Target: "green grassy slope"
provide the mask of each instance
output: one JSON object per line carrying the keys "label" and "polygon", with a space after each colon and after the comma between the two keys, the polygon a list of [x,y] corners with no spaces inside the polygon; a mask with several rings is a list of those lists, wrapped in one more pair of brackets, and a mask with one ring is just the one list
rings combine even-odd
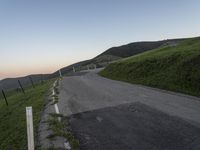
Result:
{"label": "green grassy slope", "polygon": [[168,90],[176,91],[198,96],[200,96],[200,37],[194,38],[186,40],[178,45],[173,47],[168,46],[153,50],[121,60],[115,63],[111,64],[107,67],[100,73],[102,76],[117,80],[120,80],[132,83],[141,84]]}
{"label": "green grassy slope", "polygon": [[30,87],[25,89],[26,94],[24,95],[23,93],[15,91],[10,92],[6,92],[7,97],[9,106],[6,106],[4,99],[1,96],[0,98],[0,148],[2,150],[23,150],[27,149],[26,117],[25,107],[27,106],[31,106],[33,107],[34,125],[35,136],[37,136],[37,130],[39,123],[41,115],[42,110],[45,104],[45,100],[46,96],[48,90],[52,84],[52,81],[48,81],[43,84],[38,85],[34,88]]}

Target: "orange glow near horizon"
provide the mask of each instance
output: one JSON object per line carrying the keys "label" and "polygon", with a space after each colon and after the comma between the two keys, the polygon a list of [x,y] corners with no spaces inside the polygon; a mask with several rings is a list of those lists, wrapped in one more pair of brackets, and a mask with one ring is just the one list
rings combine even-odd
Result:
{"label": "orange glow near horizon", "polygon": [[40,69],[35,69],[37,68],[32,69],[22,68],[18,69],[18,71],[13,70],[11,71],[4,72],[3,75],[1,72],[0,75],[0,79],[7,78],[12,78],[26,76],[32,74],[47,74],[52,73],[60,68],[56,68],[56,67],[54,68],[50,68],[52,69],[48,68],[44,69],[41,71],[41,67]]}
{"label": "orange glow near horizon", "polygon": [[[44,57],[45,53],[41,56],[40,57],[32,55],[29,57],[25,55],[23,58],[17,57],[13,55],[8,59],[5,59],[1,61],[5,63],[4,64],[0,64],[0,80],[4,79],[5,78],[12,78],[21,77],[33,74],[50,74],[60,69],[69,65],[83,60],[88,60],[86,59],[93,57],[89,55],[88,55],[84,57],[84,55],[81,59],[81,54],[76,58],[72,58],[74,57],[64,54],[60,55],[59,53],[53,54],[49,54],[49,52],[47,57]],[[14,61],[9,61],[12,60]]]}
{"label": "orange glow near horizon", "polygon": [[61,68],[68,66],[70,64],[63,64],[61,65],[57,65],[41,66],[30,66],[12,67],[12,69],[0,70],[3,72],[0,72],[0,79],[9,78],[21,77],[33,74],[49,74],[54,72],[60,69]]}

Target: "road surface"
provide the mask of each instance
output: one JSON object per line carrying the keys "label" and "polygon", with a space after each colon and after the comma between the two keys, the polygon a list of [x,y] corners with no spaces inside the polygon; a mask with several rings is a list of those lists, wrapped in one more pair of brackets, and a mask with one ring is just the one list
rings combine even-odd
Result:
{"label": "road surface", "polygon": [[200,149],[200,98],[165,91],[143,86],[130,84],[123,82],[111,80],[101,77],[94,71],[88,73],[84,73],[77,76],[64,77],[60,84],[60,92],[58,106],[61,113],[70,118],[71,127],[76,136],[80,141],[81,149],[91,150],[94,149],[107,149],[112,150],[125,149],[148,150],[157,150],[161,149],[170,150],[175,150]]}

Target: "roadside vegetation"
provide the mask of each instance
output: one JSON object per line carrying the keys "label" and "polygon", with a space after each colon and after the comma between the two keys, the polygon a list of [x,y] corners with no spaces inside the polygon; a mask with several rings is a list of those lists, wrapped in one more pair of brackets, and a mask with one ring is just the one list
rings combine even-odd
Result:
{"label": "roadside vegetation", "polygon": [[48,138],[52,140],[53,140],[57,137],[63,137],[69,141],[70,145],[72,150],[79,150],[80,148],[79,141],[76,139],[71,131],[70,125],[67,117],[63,117],[63,115],[61,114],[50,114],[51,117],[49,118],[48,123],[50,128],[53,132],[53,134],[51,134]]}
{"label": "roadside vegetation", "polygon": [[26,118],[26,112],[25,107],[28,106],[32,106],[33,110],[34,134],[36,140],[37,138],[37,131],[39,123],[41,118],[41,114],[45,104],[46,96],[48,95],[48,91],[52,85],[53,81],[47,81],[42,84],[35,85],[35,89],[31,87],[25,88],[25,94],[19,91],[14,91],[6,92],[7,97],[8,101],[8,106],[6,106],[5,102],[2,96],[0,98],[0,122],[1,120],[0,127],[0,149],[3,150],[27,150],[27,139]]}
{"label": "roadside vegetation", "polygon": [[[47,121],[49,128],[48,130],[51,130],[52,132],[53,133],[46,137],[50,140],[53,141],[57,138],[55,137],[62,137],[68,141],[69,145],[72,150],[78,150],[80,149],[79,140],[75,138],[75,137],[71,131],[70,125],[69,122],[68,117],[64,117],[62,114],[54,113],[50,113]],[[54,105],[58,103],[59,99],[58,94],[59,96],[59,90],[58,88],[59,84],[59,80],[56,80],[54,86],[53,85],[54,95],[52,95],[52,101],[51,105]],[[57,148],[52,147],[51,149],[53,150]]]}
{"label": "roadside vegetation", "polygon": [[141,84],[158,88],[189,94],[197,96],[200,96],[200,37],[188,39],[175,46],[176,45],[170,46],[163,46],[157,49],[152,50],[141,54],[126,58],[111,64],[102,71],[100,75],[111,79],[124,81],[136,84]]}

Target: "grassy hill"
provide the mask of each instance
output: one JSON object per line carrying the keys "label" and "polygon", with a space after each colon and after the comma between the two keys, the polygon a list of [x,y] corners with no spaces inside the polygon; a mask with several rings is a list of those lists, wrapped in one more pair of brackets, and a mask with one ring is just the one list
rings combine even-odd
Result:
{"label": "grassy hill", "polygon": [[163,46],[160,48],[156,49],[137,55],[127,58],[121,60],[117,62],[111,64],[107,67],[100,73],[102,76],[117,80],[120,80],[132,83],[141,84],[159,88],[169,90],[181,92],[193,95],[200,96],[200,37],[188,39],[182,42],[176,46]]}
{"label": "grassy hill", "polygon": [[[164,45],[175,45],[184,40],[185,39],[171,39],[167,40],[160,41],[144,42],[137,42],[131,43],[117,47],[113,47],[105,51],[101,54],[92,59],[79,62],[73,64],[60,69],[63,75],[71,74],[73,71],[73,66],[78,71],[87,69],[87,66],[90,66],[90,68],[93,68],[95,63],[97,68],[106,66],[111,62],[127,57],[131,56],[147,51],[157,48]],[[8,78],[0,81],[0,89],[8,90],[13,89],[15,89],[19,87],[17,79],[21,81],[23,86],[27,86],[31,84],[30,83],[29,77],[31,77],[35,83],[41,82],[41,80],[45,80],[58,77],[59,76],[59,72],[58,70],[51,74],[46,74],[30,75],[25,77],[13,78]]]}
{"label": "grassy hill", "polygon": [[[72,68],[74,67],[78,70],[82,70],[87,69],[87,65],[91,66],[91,68],[93,64],[96,64],[97,67],[103,67],[107,66],[110,62],[118,60],[122,58],[123,58],[131,56],[147,51],[157,48],[161,46],[168,45],[175,45],[184,40],[186,39],[170,39],[168,40],[157,41],[145,42],[135,42],[124,45],[118,47],[114,47],[110,48],[99,55],[92,59],[76,63],[66,67],[62,68],[61,70],[63,74],[67,74],[72,72]],[[57,71],[52,74],[48,77],[57,77],[59,74],[59,72]]]}
{"label": "grassy hill", "polygon": [[0,127],[0,149],[3,150],[27,150],[27,139],[26,118],[25,106],[32,106],[33,110],[33,114],[34,130],[35,131],[34,136],[37,137],[37,130],[41,116],[41,113],[44,107],[47,94],[47,92],[52,85],[52,81],[46,81],[45,83],[36,85],[35,88],[29,87],[25,88],[26,95],[25,93],[25,95],[21,92],[13,91],[5,92],[7,96],[9,106],[6,106],[5,102],[1,94],[0,95],[0,122],[1,120]]}

